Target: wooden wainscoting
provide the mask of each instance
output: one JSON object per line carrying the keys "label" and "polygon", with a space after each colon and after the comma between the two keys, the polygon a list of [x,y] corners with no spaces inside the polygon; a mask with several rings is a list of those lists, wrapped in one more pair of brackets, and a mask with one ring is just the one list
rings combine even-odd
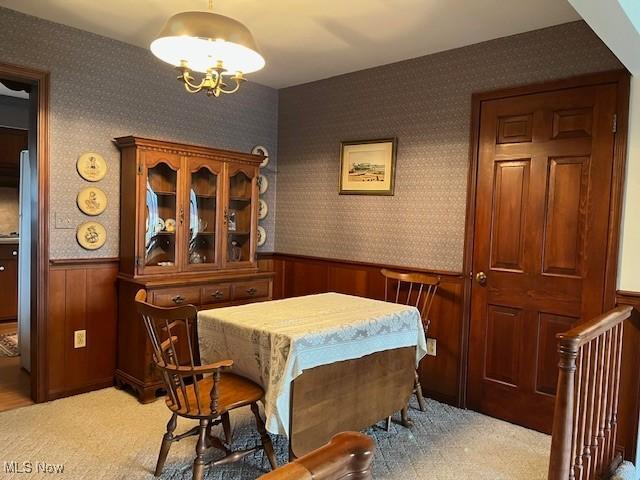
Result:
{"label": "wooden wainscoting", "polygon": [[618,444],[622,447],[625,459],[636,462],[636,448],[638,441],[638,430],[640,422],[640,377],[638,373],[638,365],[640,365],[640,292],[634,292],[618,291],[616,298],[617,305],[629,305],[635,307],[634,314],[624,325],[624,330],[620,388],[620,401],[618,415]]}
{"label": "wooden wainscoting", "polygon": [[[384,300],[384,277],[380,274],[381,267],[407,271],[406,267],[400,267],[282,254],[261,255],[259,263],[261,269],[275,272],[273,292],[274,299],[285,298],[331,291]],[[422,360],[419,371],[423,388],[428,396],[450,404],[459,406],[463,404],[461,382],[464,372],[462,349],[463,334],[464,280],[462,274],[450,272],[417,270],[439,275],[441,279],[441,285],[431,310],[431,324],[428,336],[437,340],[437,357],[427,356]]]}
{"label": "wooden wainscoting", "polygon": [[[116,362],[116,350],[117,302],[116,279],[118,271],[118,258],[94,259],[51,260],[49,276],[49,310],[47,320],[47,369],[48,385],[47,396],[48,400],[106,387],[113,385],[113,379]],[[74,348],[74,334],[75,330],[86,330],[86,348]]]}

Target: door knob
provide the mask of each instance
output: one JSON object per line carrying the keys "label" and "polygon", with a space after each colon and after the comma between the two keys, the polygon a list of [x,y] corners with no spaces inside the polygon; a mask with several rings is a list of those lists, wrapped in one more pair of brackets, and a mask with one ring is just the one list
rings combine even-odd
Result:
{"label": "door knob", "polygon": [[481,285],[485,285],[487,281],[487,275],[483,272],[478,272],[475,277],[476,282]]}
{"label": "door knob", "polygon": [[5,270],[5,267],[4,266],[0,266],[0,272]]}

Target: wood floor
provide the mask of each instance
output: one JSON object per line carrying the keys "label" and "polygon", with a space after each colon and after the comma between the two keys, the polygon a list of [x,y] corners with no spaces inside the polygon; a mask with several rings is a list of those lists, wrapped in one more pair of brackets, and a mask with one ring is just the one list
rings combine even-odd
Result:
{"label": "wood floor", "polygon": [[[16,357],[0,357],[0,411],[10,410],[16,408],[32,404],[33,402],[30,396],[30,375],[20,367],[20,356]],[[0,323],[0,334],[12,333],[17,330],[17,323]]]}

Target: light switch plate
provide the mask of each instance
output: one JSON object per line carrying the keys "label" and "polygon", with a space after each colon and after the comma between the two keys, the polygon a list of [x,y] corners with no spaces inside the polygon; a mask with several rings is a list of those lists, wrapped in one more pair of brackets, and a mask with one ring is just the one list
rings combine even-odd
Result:
{"label": "light switch plate", "polygon": [[71,219],[70,215],[59,212],[56,212],[55,217],[55,229],[73,229],[73,223]]}
{"label": "light switch plate", "polygon": [[74,332],[74,348],[81,348],[86,347],[86,330],[78,330]]}
{"label": "light switch plate", "polygon": [[427,355],[432,356],[436,356],[437,354],[437,340],[434,338],[427,338],[426,346],[427,354]]}

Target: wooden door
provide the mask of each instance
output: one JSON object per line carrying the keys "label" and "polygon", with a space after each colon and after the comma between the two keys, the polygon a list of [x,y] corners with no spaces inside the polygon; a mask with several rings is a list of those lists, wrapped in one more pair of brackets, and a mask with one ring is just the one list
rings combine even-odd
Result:
{"label": "wooden door", "polygon": [[602,312],[605,280],[615,130],[616,86],[604,84],[486,101],[481,103],[473,255],[473,276],[469,354],[468,402],[470,408],[531,428],[550,433],[558,371],[555,335]]}
{"label": "wooden door", "polygon": [[258,188],[257,187],[258,167],[242,164],[228,163],[225,178],[225,206],[223,226],[225,238],[223,238],[223,249],[224,267],[229,268],[254,268],[256,264],[256,248]]}
{"label": "wooden door", "polygon": [[158,151],[140,151],[142,168],[139,172],[139,189],[140,194],[138,211],[142,213],[138,221],[138,251],[136,261],[139,274],[156,274],[177,272],[181,268],[182,234],[185,218],[185,210],[182,192],[182,158],[176,154]]}

